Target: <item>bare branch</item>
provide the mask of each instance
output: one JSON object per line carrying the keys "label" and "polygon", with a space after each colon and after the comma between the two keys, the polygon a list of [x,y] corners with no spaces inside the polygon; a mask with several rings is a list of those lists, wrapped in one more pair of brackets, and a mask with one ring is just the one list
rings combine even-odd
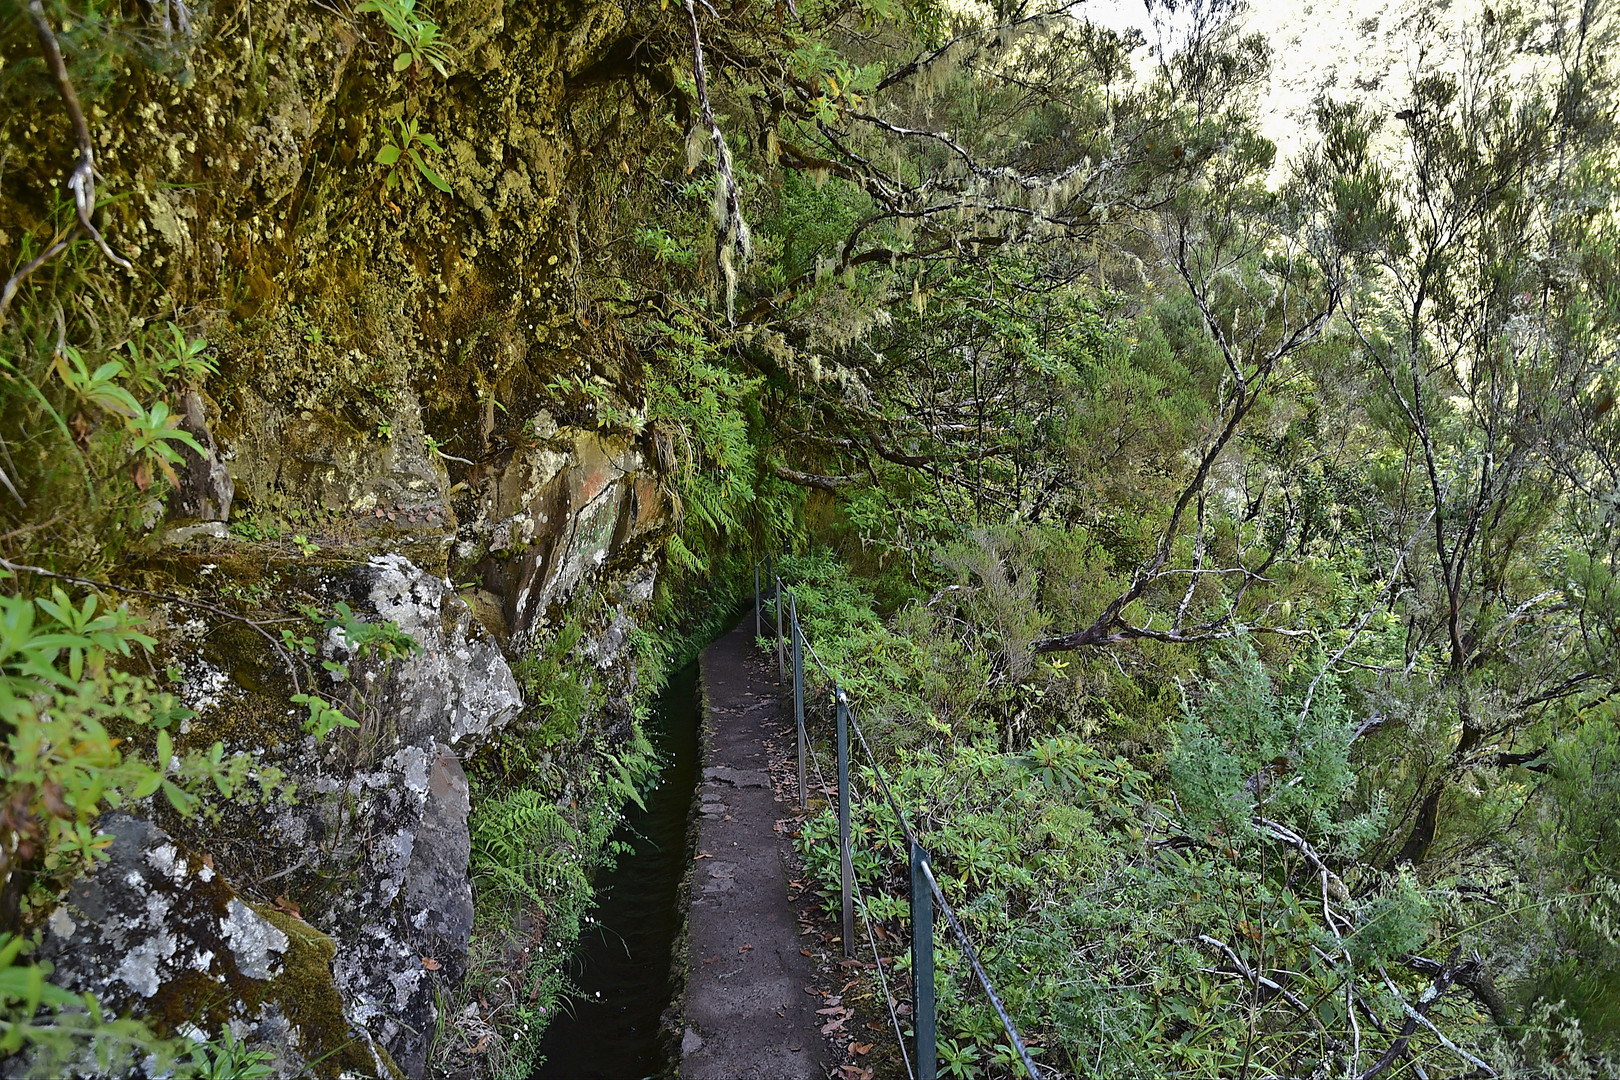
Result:
{"label": "bare branch", "polygon": [[87,122],[67,69],[54,31],[47,17],[41,0],[30,0],[28,10],[46,67],[50,71],[73,127],[80,155],[66,185],[74,196],[78,224],[11,277],[0,291],[0,322],[2,322],[13,298],[22,281],[66,248],[79,230],[87,232],[107,259],[123,269],[133,270],[131,262],[114,251],[94,224],[96,171],[93,145]]}
{"label": "bare branch", "polygon": [[[1457,984],[1468,989],[1487,1010],[1498,1027],[1505,1029],[1513,1027],[1511,1014],[1481,956],[1476,951],[1468,961],[1458,967],[1455,976]],[[1402,963],[1414,970],[1426,975],[1437,976],[1444,966],[1439,962],[1414,954],[1402,958]]]}
{"label": "bare branch", "polygon": [[24,280],[46,263],[65,250],[77,235],[81,227],[76,221],[62,237],[46,248],[46,250],[18,270],[0,289],[0,325],[2,325],[6,314],[17,290]]}
{"label": "bare branch", "polygon": [[[1400,1000],[1408,1018],[1408,1031],[1397,1042],[1402,1043],[1411,1033],[1410,1025],[1415,1021],[1423,1026],[1448,1049],[1493,1078],[1498,1076],[1497,1072],[1479,1058],[1460,1048],[1439,1030],[1426,1016],[1428,1010],[1444,991],[1442,980],[1448,979],[1448,967],[1454,967],[1457,955],[1460,950],[1460,946],[1453,950],[1452,956],[1435,974],[1435,984],[1420,996],[1418,1008],[1401,999],[1399,992],[1383,967],[1379,964],[1378,969],[1387,988]],[[1363,1073],[1362,1080],[1368,1075]]]}
{"label": "bare branch", "polygon": [[[1004,24],[982,27],[967,35],[954,38],[918,57],[887,75],[878,83],[875,91],[879,92],[913,77],[946,55],[955,47],[969,41],[981,42],[987,40],[993,44],[999,41],[1010,32],[1024,26],[1065,16],[1082,4],[1085,0],[1067,0],[1054,9],[1014,19]],[[984,46],[977,43],[967,59],[977,54]]]}
{"label": "bare branch", "polygon": [[57,40],[44,11],[42,0],[30,0],[29,10],[44,56],[72,122],[80,151],[79,159],[68,183],[68,188],[74,192],[79,221],[108,259],[123,269],[132,270],[132,264],[112,250],[92,221],[95,204],[95,171],[94,152],[88,125],[65,65]]}
{"label": "bare branch", "polygon": [[1435,975],[1433,983],[1420,994],[1416,1006],[1406,1003],[1385,975],[1385,980],[1405,1008],[1407,1019],[1400,1033],[1377,1062],[1359,1075],[1356,1080],[1370,1080],[1386,1069],[1405,1052],[1410,1041],[1428,1011],[1449,988],[1454,979],[1461,947],[1457,946]]}
{"label": "bare branch", "polygon": [[832,492],[861,481],[863,477],[855,475],[828,476],[801,472],[773,462],[770,468],[772,475],[796,485]]}
{"label": "bare branch", "polygon": [[1275,981],[1246,965],[1229,945],[1208,935],[1199,935],[1197,941],[1218,949],[1224,953],[1233,969],[1229,971],[1216,969],[1213,973],[1230,975],[1234,974],[1251,983],[1257,990],[1263,987],[1280,997],[1322,1030],[1320,1019],[1295,995]]}

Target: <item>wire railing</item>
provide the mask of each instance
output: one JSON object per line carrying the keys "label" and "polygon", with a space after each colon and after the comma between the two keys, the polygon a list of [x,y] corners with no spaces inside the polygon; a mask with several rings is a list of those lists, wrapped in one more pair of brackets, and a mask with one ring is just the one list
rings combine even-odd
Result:
{"label": "wire railing", "polygon": [[[839,837],[842,949],[845,958],[854,957],[854,916],[859,910],[908,1077],[914,1080],[937,1080],[937,1021],[934,981],[934,910],[939,909],[1001,1023],[1008,1040],[1031,1080],[1043,1078],[983,965],[975,945],[935,877],[928,851],[922,846],[865,735],[855,711],[838,678],[822,660],[804,634],[798,615],[797,595],[775,571],[773,560],[762,560],[754,567],[756,639],[764,637],[764,585],[772,592],[771,607],[775,622],[775,650],[779,680],[785,685],[791,676],[797,737],[799,807],[807,811],[809,791],[807,765],[813,767],[818,784],[829,805],[836,799]],[[851,731],[870,765],[874,782],[901,829],[909,850],[914,1052],[909,1054],[894,998],[889,989],[865,897],[854,872],[850,804],[850,736]],[[836,717],[836,791],[828,784],[808,737],[805,719],[804,659],[806,652],[832,688]]]}

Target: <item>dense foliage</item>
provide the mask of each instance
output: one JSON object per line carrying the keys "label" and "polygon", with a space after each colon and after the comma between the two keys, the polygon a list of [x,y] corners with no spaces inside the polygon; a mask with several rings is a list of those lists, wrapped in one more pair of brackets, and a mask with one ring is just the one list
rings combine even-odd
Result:
{"label": "dense foliage", "polygon": [[[1348,95],[1320,98],[1314,146],[1282,164],[1253,127],[1266,43],[1238,36],[1218,5],[1196,9],[1185,40],[1132,67],[1129,42],[1056,14],[994,6],[804,16],[818,66],[736,74],[731,115],[738,135],[767,120],[757,159],[741,155],[758,268],[739,282],[732,355],[765,378],[767,468],[806,491],[803,536],[817,556],[795,564],[810,634],[877,734],[902,803],[920,822],[1016,1016],[1061,1071],[1081,1075],[1604,1074],[1618,1052],[1612,775],[1615,595],[1616,120],[1612,15],[1594,5],[1485,13],[1456,39],[1420,18],[1410,29],[1425,50],[1391,117]],[[991,1012],[954,958],[939,977],[948,1072],[1017,1071]],[[874,913],[903,913],[905,851],[876,791],[860,815]],[[825,815],[800,841],[826,889],[838,879]]]}
{"label": "dense foliage", "polygon": [[[454,350],[432,305],[367,318],[443,344],[421,381],[445,425],[423,439],[437,466],[534,438],[534,416],[495,416],[524,401],[643,447],[673,511],[654,607],[671,642],[728,608],[754,555],[786,549],[811,639],[858,704],[884,765],[1040,1060],[1067,1076],[1609,1075],[1620,1058],[1620,744],[1614,703],[1620,672],[1619,125],[1615,14],[1597,0],[1482,10],[1460,37],[1421,15],[1408,26],[1419,55],[1391,116],[1345,91],[1320,96],[1308,149],[1284,162],[1256,128],[1270,52],[1226,0],[1154,4],[1178,29],[1158,47],[1088,24],[1082,4],[833,0],[714,7],[686,1],[634,8],[624,42],[569,89],[612,82],[650,149],[575,181],[570,316],[626,367],[614,377],[505,360],[512,345],[469,328]],[[130,664],[149,644],[126,614],[51,588],[88,589],[150,530],[192,438],[176,420],[179,395],[217,375],[204,341],[158,284],[114,281],[104,244],[64,192],[9,255],[16,278],[0,307],[0,479],[8,594],[0,598],[6,832],[0,934],[30,930],[46,900],[95,855],[97,813],[161,791],[176,812],[205,813],[201,791],[239,798],[248,762],[172,751],[175,706]],[[638,730],[611,747],[583,724],[605,693],[573,653],[582,617],[609,617],[599,596],[519,665],[530,709],[511,740],[472,765],[479,948],[497,963],[511,925],[538,918],[542,948],[566,949],[616,812],[652,767]],[[325,169],[357,180],[345,206],[437,229],[431,201],[469,192],[422,104],[459,61],[434,15],[410,0],[366,0],[377,67],[336,111]],[[6,1049],[96,1037],[208,1060],[234,1050],[182,1048],[53,993],[15,936],[0,944]],[[76,80],[94,102],[125,62],[166,77],[177,59],[114,7],[50,4]],[[947,1071],[962,1078],[1017,1072],[998,1025],[948,943],[938,977]],[[903,917],[905,852],[866,775],[857,870],[881,920]],[[384,442],[392,368],[334,352],[309,385],[342,384]],[[530,965],[507,1066],[521,1070],[563,985],[554,959]],[[246,327],[265,301],[253,262],[217,300],[222,322]],[[359,704],[303,694],[311,734],[343,737]],[[825,813],[799,839],[823,888],[836,882]],[[327,358],[326,331],[293,303],[274,325]],[[29,51],[33,5],[4,4],[0,45]],[[33,61],[0,71],[45,101],[52,85]],[[290,632],[278,644],[295,665],[313,650]],[[499,981],[475,962],[467,1002]],[[310,312],[330,283],[306,267]],[[166,297],[174,320],[138,316]]]}

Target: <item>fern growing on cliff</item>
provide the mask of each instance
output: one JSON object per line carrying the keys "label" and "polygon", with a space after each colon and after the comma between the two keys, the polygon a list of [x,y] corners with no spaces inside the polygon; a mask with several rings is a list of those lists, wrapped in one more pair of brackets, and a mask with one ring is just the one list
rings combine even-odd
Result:
{"label": "fern growing on cliff", "polygon": [[469,821],[472,848],[470,870],[483,902],[501,898],[500,908],[525,903],[544,909],[552,878],[582,871],[579,861],[565,854],[579,839],[578,830],[568,822],[547,794],[533,789],[524,789],[480,800]]}

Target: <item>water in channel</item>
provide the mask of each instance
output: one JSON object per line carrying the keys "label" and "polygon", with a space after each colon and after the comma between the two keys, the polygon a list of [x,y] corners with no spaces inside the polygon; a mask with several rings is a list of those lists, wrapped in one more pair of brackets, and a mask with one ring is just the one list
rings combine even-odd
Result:
{"label": "water in channel", "polygon": [[673,674],[657,699],[647,732],[664,765],[657,787],[645,796],[646,811],[631,804],[613,839],[633,846],[633,854],[620,855],[614,870],[597,875],[595,921],[582,932],[572,974],[584,997],[552,1021],[541,1046],[545,1061],[531,1080],[639,1080],[666,1075],[672,1064],[660,1039],[659,1021],[670,1000],[670,951],[685,914],[677,908],[677,890],[684,871],[690,808],[696,779],[698,752],[698,666],[695,662]]}

